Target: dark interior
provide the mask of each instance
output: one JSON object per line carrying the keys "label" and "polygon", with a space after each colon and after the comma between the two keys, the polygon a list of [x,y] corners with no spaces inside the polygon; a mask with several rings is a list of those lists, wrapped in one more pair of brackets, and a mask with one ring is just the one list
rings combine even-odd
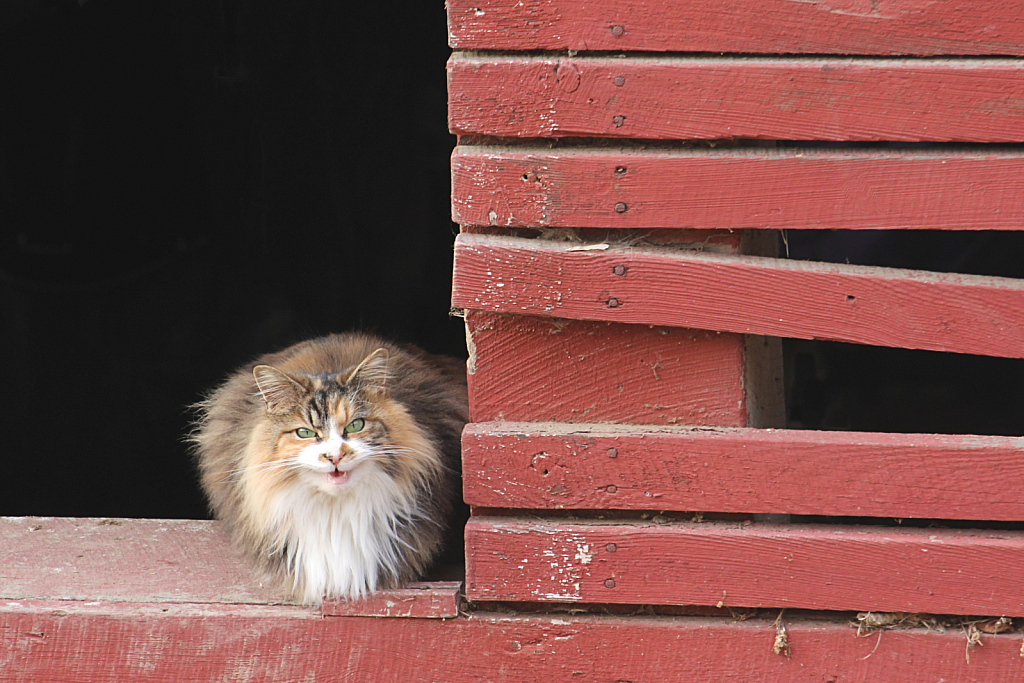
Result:
{"label": "dark interior", "polygon": [[[409,2],[383,9],[370,3],[236,1],[151,3],[105,0],[76,2],[14,0],[0,5],[0,419],[3,439],[0,514],[201,518],[207,515],[184,439],[191,418],[187,408],[238,364],[308,336],[355,328],[374,330],[437,352],[466,356],[461,321],[448,316],[454,226],[450,223],[448,157],[454,142],[445,124],[446,29],[443,2]],[[785,342],[790,427],[1003,434],[1024,434],[1024,364],[1020,361],[803,341]],[[787,235],[790,257],[1024,277],[1019,234],[847,233],[814,231]]]}

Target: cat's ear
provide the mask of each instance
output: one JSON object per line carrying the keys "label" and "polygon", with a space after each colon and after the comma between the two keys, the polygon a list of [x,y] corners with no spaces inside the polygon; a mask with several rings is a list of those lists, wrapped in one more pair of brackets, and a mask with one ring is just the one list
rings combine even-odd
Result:
{"label": "cat's ear", "polygon": [[376,385],[382,388],[386,387],[388,375],[388,367],[389,353],[386,348],[378,348],[364,359],[346,378],[345,383],[348,384],[354,381],[362,385]]}
{"label": "cat's ear", "polygon": [[275,413],[281,412],[295,405],[305,390],[300,384],[283,372],[273,367],[266,365],[258,365],[253,368],[253,375],[258,388],[267,407],[268,412]]}

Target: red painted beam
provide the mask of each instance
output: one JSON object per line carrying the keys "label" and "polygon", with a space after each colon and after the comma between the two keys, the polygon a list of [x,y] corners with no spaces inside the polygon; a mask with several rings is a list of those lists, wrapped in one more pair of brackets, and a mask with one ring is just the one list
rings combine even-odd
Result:
{"label": "red painted beam", "polygon": [[972,648],[968,664],[963,631],[894,630],[859,638],[847,618],[812,620],[786,613],[783,620],[791,651],[789,657],[772,652],[777,630],[772,617],[739,621],[726,617],[617,617],[566,614],[521,616],[480,613],[451,620],[356,618],[322,618],[295,607],[236,605],[227,606],[43,601],[0,602],[0,679],[14,683],[122,682],[177,683],[184,680],[265,682],[319,680],[474,683],[582,680],[604,683],[657,681],[680,683],[697,680],[760,681],[767,683],[820,683],[829,681],[982,682],[1019,680],[1024,673],[1019,634],[983,635],[981,646]]}
{"label": "red painted beam", "polygon": [[572,243],[460,234],[456,243],[453,303],[460,308],[574,319],[585,319],[801,338],[816,338],[884,346],[1024,358],[1024,283],[1012,279],[926,272],[622,246],[587,251]]}
{"label": "red painted beam", "polygon": [[473,517],[466,527],[467,566],[466,595],[471,600],[534,601],[673,605],[720,605],[746,607],[786,607],[825,610],[899,611],[950,614],[1024,616],[1024,532],[805,525],[714,523],[590,522],[544,519]]}
{"label": "red painted beam", "polygon": [[459,146],[452,155],[452,219],[461,224],[511,227],[753,229],[883,229],[1020,230],[1024,225],[1024,156],[1017,151],[879,150],[811,150],[789,149],[665,150]]}
{"label": "red painted beam", "polygon": [[983,142],[1024,142],[1024,65],[1018,60],[915,60],[814,58],[661,57],[651,58],[455,55],[448,64],[449,129],[456,134],[535,138],[580,136],[669,140],[741,138],[784,140]]}
{"label": "red painted beam", "polygon": [[584,422],[597,421],[654,424],[708,424],[742,426],[756,423],[756,416],[750,414],[745,387],[745,343],[742,335],[584,321],[569,321],[469,311],[466,320],[470,361],[468,365],[471,419],[475,421],[504,420]]}
{"label": "red painted beam", "polygon": [[667,510],[941,519],[1024,520],[1024,438],[784,430],[510,423],[469,424],[462,435],[464,498],[470,505],[493,508]]}
{"label": "red painted beam", "polygon": [[605,0],[599,3],[584,3],[573,0],[532,0],[514,3],[498,0],[448,0],[449,46],[469,50],[571,50],[877,54],[940,55],[1024,55],[1024,15],[1017,4],[987,0],[955,0],[940,2],[925,0],[843,0],[831,3],[760,0],[738,3],[727,0],[707,0],[699,3],[638,0]]}

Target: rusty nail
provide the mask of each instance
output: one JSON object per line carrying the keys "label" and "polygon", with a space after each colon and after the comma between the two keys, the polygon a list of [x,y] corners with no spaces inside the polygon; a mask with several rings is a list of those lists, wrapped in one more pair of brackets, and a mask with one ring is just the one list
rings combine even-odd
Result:
{"label": "rusty nail", "polygon": [[609,578],[604,581],[604,585],[608,588],[614,588],[615,586],[615,581],[613,578]]}
{"label": "rusty nail", "polygon": [[627,171],[627,168],[623,166],[617,166],[614,171],[616,175],[620,176],[624,175]]}
{"label": "rusty nail", "polygon": [[616,448],[609,448],[607,452],[609,458],[616,458],[618,454]]}
{"label": "rusty nail", "polygon": [[623,86],[625,81],[624,77],[620,76],[618,76],[613,79],[614,84],[619,87]]}
{"label": "rusty nail", "polygon": [[608,543],[606,546],[606,551],[610,553],[614,553],[617,549],[617,547],[615,543]]}
{"label": "rusty nail", "polygon": [[626,266],[621,265],[617,265],[613,267],[613,273],[620,276],[625,274],[627,270]]}
{"label": "rusty nail", "polygon": [[607,304],[608,308],[614,308],[619,306],[619,301],[615,298],[613,297],[608,299]]}
{"label": "rusty nail", "polygon": [[628,210],[628,206],[623,202],[619,202],[615,204],[614,209],[617,213],[623,213]]}
{"label": "rusty nail", "polygon": [[616,128],[620,127],[624,124],[625,117],[621,115],[617,115],[613,117],[613,123]]}
{"label": "rusty nail", "polygon": [[614,485],[608,485],[605,490],[609,493],[614,493],[617,491],[617,487]]}

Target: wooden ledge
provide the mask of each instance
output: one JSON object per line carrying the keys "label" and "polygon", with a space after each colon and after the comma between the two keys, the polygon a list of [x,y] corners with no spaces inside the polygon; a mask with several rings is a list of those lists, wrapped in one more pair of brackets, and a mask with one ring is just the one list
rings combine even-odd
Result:
{"label": "wooden ledge", "polygon": [[0,601],[0,680],[29,683],[149,681],[155,683],[177,683],[183,680],[224,681],[294,681],[317,680],[477,683],[485,681],[656,681],[674,683],[697,680],[758,681],[777,683],[840,681],[1018,681],[1024,673],[1020,633],[982,634],[980,645],[968,649],[965,634],[958,629],[931,631],[921,628],[877,632],[861,637],[842,614],[822,620],[784,613],[781,620],[789,655],[772,651],[780,632],[773,618],[741,621],[726,617],[657,617],[553,614],[521,616],[478,612],[453,619],[320,618],[314,612],[293,606],[108,603],[101,605],[64,601]]}
{"label": "wooden ledge", "polygon": [[[0,517],[0,600],[41,600],[84,601],[97,604],[129,602],[154,603],[285,605],[292,603],[287,593],[263,583],[251,564],[234,548],[218,522],[190,520]],[[413,583],[394,590],[382,592],[359,602],[330,601],[320,610],[302,607],[313,613],[331,616],[364,616],[450,618],[458,615],[460,583],[456,582]]]}

